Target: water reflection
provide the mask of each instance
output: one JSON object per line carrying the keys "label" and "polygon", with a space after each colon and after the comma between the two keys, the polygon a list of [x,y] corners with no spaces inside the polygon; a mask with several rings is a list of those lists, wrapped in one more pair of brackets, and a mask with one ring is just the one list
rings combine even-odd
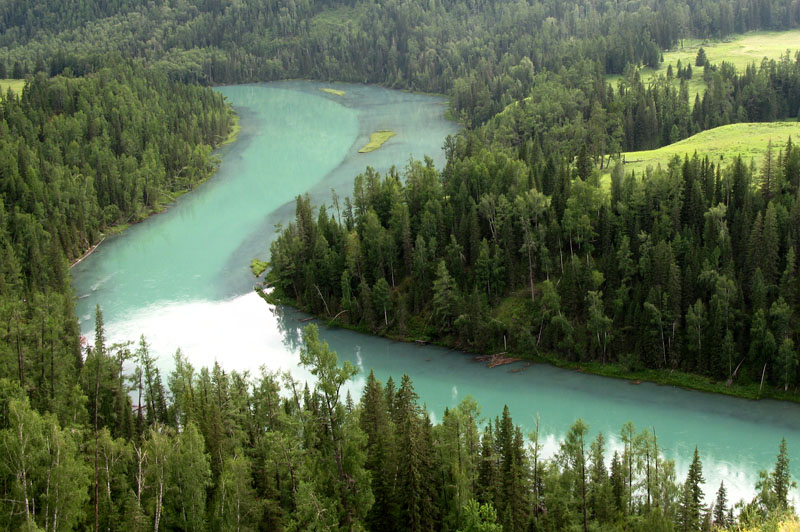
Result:
{"label": "water reflection", "polygon": [[276,320],[276,327],[282,337],[283,344],[288,350],[293,352],[299,350],[301,339],[301,327],[297,321],[304,318],[298,318],[296,312],[287,312],[287,307],[269,305],[270,310]]}

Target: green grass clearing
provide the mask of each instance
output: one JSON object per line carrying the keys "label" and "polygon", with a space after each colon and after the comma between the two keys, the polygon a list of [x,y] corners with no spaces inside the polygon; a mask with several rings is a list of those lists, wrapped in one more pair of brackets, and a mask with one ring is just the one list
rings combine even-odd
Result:
{"label": "green grass clearing", "polygon": [[[723,62],[731,63],[741,72],[751,63],[759,64],[763,58],[778,59],[788,50],[792,52],[800,50],[800,29],[780,32],[753,32],[732,36],[723,41],[706,41],[695,39],[686,39],[682,41],[682,47],[675,50],[664,52],[664,60],[658,69],[654,69],[646,67],[639,70],[642,81],[646,82],[656,75],[666,75],[668,66],[672,65],[674,74],[677,75],[677,63],[679,59],[683,66],[692,65],[693,76],[689,83],[690,104],[694,103],[695,93],[702,95],[706,88],[703,78],[703,67],[696,67],[694,63],[699,48],[704,47],[708,60],[713,64],[719,65]],[[621,77],[620,75],[606,76],[606,80],[615,86]],[[674,84],[678,87],[681,81],[674,77]]]}
{"label": "green grass clearing", "polygon": [[376,150],[379,148],[392,137],[396,135],[396,133],[390,130],[379,130],[371,134],[369,142],[359,150],[359,153],[368,153]]}
{"label": "green grass clearing", "polygon": [[771,123],[743,123],[727,125],[704,131],[693,136],[667,146],[654,150],[623,153],[625,173],[635,171],[637,175],[642,175],[650,166],[654,169],[660,166],[665,169],[670,160],[676,155],[682,158],[686,155],[692,156],[696,151],[701,156],[708,156],[711,162],[725,164],[739,155],[749,164],[752,158],[757,166],[760,165],[770,139],[774,150],[785,148],[788,138],[800,139],[800,122],[775,122]]}
{"label": "green grass clearing", "polygon": [[319,13],[312,18],[310,22],[311,35],[320,37],[340,32],[349,26],[356,25],[362,17],[366,16],[366,7],[355,7],[344,6],[331,9],[327,9]]}
{"label": "green grass clearing", "polygon": [[0,79],[0,98],[4,97],[8,90],[11,89],[16,95],[20,96],[25,85],[25,79]]}
{"label": "green grass clearing", "polygon": [[346,91],[330,88],[321,88],[320,90],[327,93],[337,96],[344,96],[346,93]]}

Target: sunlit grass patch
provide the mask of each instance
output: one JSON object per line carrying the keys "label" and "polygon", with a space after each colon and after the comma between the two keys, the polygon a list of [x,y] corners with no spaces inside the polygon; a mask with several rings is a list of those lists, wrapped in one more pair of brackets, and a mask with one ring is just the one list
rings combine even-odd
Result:
{"label": "sunlit grass patch", "polygon": [[623,153],[626,174],[633,170],[638,174],[644,173],[648,166],[655,168],[659,165],[666,167],[671,159],[676,155],[682,158],[686,155],[690,157],[696,152],[701,156],[707,156],[711,162],[725,164],[740,155],[748,164],[752,158],[758,167],[771,139],[774,150],[784,148],[789,137],[800,140],[800,122],[775,122],[771,123],[743,123],[727,125],[704,131],[693,136],[655,150]]}
{"label": "sunlit grass patch", "polygon": [[345,91],[331,88],[321,88],[320,90],[327,93],[337,96],[343,96],[347,93]]}
{"label": "sunlit grass patch", "polygon": [[392,137],[396,135],[396,133],[390,130],[379,130],[371,134],[369,142],[359,150],[359,153],[366,153],[374,151],[381,147],[386,142]]}
{"label": "sunlit grass patch", "polygon": [[[732,63],[740,73],[751,63],[760,64],[763,58],[778,59],[788,50],[792,53],[800,49],[800,29],[780,32],[752,32],[729,37],[722,41],[705,41],[697,39],[683,39],[677,49],[664,52],[664,60],[657,69],[646,67],[640,70],[641,80],[646,82],[656,75],[666,75],[668,67],[672,65],[674,75],[673,82],[678,87],[681,81],[677,78],[677,64],[680,60],[683,67],[691,65],[693,70],[693,76],[688,85],[690,104],[694,104],[695,94],[702,96],[707,86],[703,78],[703,67],[695,66],[695,61],[699,48],[704,48],[708,62],[719,66],[722,62]],[[616,75],[606,76],[606,81],[611,82],[615,87],[621,76]]]}
{"label": "sunlit grass patch", "polygon": [[9,89],[13,91],[16,95],[21,95],[23,89],[25,85],[25,79],[0,79],[0,98],[5,97]]}

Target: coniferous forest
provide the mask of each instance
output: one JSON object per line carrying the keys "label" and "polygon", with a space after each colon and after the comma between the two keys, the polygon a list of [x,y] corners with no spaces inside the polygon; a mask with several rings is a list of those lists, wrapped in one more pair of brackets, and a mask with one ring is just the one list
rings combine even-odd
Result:
{"label": "coniferous forest", "polygon": [[[639,375],[744,395],[798,400],[800,317],[800,144],[767,149],[760,160],[713,160],[697,151],[641,174],[625,172],[620,153],[658,148],[720,125],[797,119],[800,108],[800,55],[794,51],[741,68],[701,58],[691,67],[644,80],[639,68],[659,66],[664,52],[681,46],[684,39],[723,39],[749,30],[789,30],[800,26],[800,4],[787,0],[553,1],[501,2],[311,0],[10,0],[0,4],[0,78],[25,79],[25,89],[0,96],[0,525],[5,530],[404,530],[489,531],[774,529],[794,515],[788,441],[775,441],[775,467],[761,474],[752,501],[731,501],[724,487],[704,484],[701,448],[695,450],[686,476],[664,457],[655,432],[625,424],[619,433],[591,436],[585,422],[576,419],[553,456],[544,456],[539,430],[524,434],[508,410],[486,413],[470,398],[432,419],[405,375],[380,383],[371,373],[359,398],[347,392],[356,368],[338,360],[311,325],[298,341],[301,363],[318,378],[313,386],[270,371],[254,375],[193,366],[179,350],[170,373],[162,375],[144,335],[135,344],[110,344],[98,307],[94,339],[81,338],[68,267],[109,234],[148,217],[213,174],[217,161],[211,152],[234,131],[235,114],[212,85],[297,78],[359,82],[448,95],[450,116],[465,129],[443,141],[447,164],[404,160],[383,176],[369,168],[355,178],[352,196],[321,206],[299,196],[295,218],[272,244],[266,295],[361,331],[440,344],[478,353],[506,352],[610,374]],[[691,77],[702,77],[707,90],[690,97]]]}

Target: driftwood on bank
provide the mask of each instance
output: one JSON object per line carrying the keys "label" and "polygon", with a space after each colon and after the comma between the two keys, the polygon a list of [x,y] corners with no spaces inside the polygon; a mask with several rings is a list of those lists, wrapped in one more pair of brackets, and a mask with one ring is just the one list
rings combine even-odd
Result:
{"label": "driftwood on bank", "polygon": [[476,356],[474,360],[481,362],[487,362],[487,367],[492,368],[502,365],[505,365],[513,363],[522,361],[522,358],[510,357],[505,356],[507,352],[502,352],[496,354],[490,355],[486,355]]}
{"label": "driftwood on bank", "polygon": [[522,372],[532,365],[532,362],[529,362],[522,367],[515,368],[511,370],[514,373]]}
{"label": "driftwood on bank", "polygon": [[76,260],[70,265],[70,269],[77,265],[93,253],[101,243],[106,239],[104,235],[99,242],[92,246],[80,257]]}
{"label": "driftwood on bank", "polygon": [[348,312],[348,309],[344,309],[338,313],[330,320],[330,324],[331,324],[340,316],[344,313]]}
{"label": "driftwood on bank", "polygon": [[733,384],[733,382],[736,377],[741,366],[745,359],[743,358],[740,362],[727,380],[726,382],[726,386],[729,387]]}

